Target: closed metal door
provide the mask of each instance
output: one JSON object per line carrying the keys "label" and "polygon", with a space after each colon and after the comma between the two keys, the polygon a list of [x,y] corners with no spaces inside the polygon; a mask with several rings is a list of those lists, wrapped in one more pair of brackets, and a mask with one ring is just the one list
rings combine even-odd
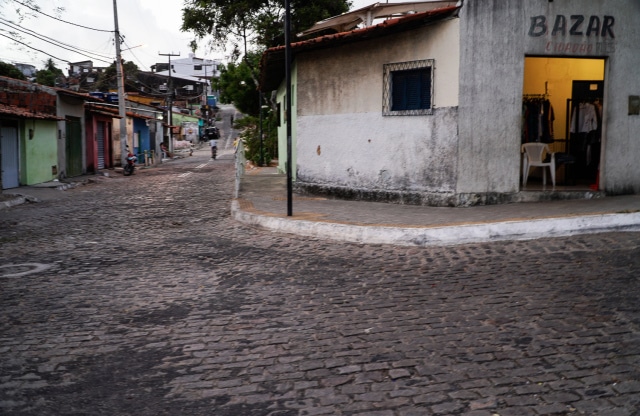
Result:
{"label": "closed metal door", "polygon": [[66,173],[67,177],[72,177],[82,175],[82,132],[80,119],[76,117],[69,117],[68,115],[66,123]]}
{"label": "closed metal door", "polygon": [[2,188],[7,189],[19,187],[19,150],[18,131],[16,127],[2,127],[0,131],[0,145],[2,157],[1,161],[2,165]]}
{"label": "closed metal door", "polygon": [[99,121],[97,124],[97,132],[96,137],[97,143],[97,147],[98,155],[97,153],[98,163],[98,169],[105,169],[105,144],[104,140],[105,134],[105,122]]}

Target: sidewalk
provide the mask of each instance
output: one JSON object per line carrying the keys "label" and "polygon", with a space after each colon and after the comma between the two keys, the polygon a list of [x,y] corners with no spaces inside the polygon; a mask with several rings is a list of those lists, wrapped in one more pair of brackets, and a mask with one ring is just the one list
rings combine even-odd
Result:
{"label": "sidewalk", "polygon": [[359,201],[349,201],[294,194],[292,200],[293,216],[287,216],[286,176],[276,174],[275,168],[257,168],[247,172],[241,182],[239,198],[232,202],[232,217],[241,222],[263,227],[273,231],[359,243],[418,246],[445,245],[506,240],[522,240],[614,231],[640,231],[640,195],[615,196],[587,200],[583,199],[563,200],[454,208],[404,205]]}
{"label": "sidewalk", "polygon": [[0,210],[29,202],[39,202],[63,198],[67,195],[63,191],[85,184],[98,182],[103,180],[107,180],[111,177],[104,174],[95,174],[93,175],[85,175],[60,181],[56,180],[33,185],[3,190],[0,194]]}
{"label": "sidewalk", "polygon": [[[358,243],[415,246],[446,245],[507,240],[522,240],[614,231],[640,231],[640,195],[617,196],[586,200],[580,199],[479,206],[460,208],[417,206],[358,201],[350,201],[296,194],[292,197],[293,216],[287,216],[286,178],[276,173],[275,168],[257,168],[247,172],[241,183],[239,197],[232,201],[231,212],[234,219],[246,224],[263,227],[272,231]],[[84,183],[110,179],[99,175],[89,175],[66,182],[53,182],[7,190],[0,194],[0,210],[30,201],[35,202],[64,198],[66,193],[61,191]]]}

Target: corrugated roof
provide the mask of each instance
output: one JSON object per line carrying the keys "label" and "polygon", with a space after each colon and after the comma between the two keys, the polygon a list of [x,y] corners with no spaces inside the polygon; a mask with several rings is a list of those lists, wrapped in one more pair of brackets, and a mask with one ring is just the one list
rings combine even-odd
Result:
{"label": "corrugated roof", "polygon": [[[355,42],[372,39],[417,28],[432,23],[456,16],[460,6],[452,6],[409,15],[399,18],[386,20],[379,24],[360,29],[326,35],[307,40],[296,42],[291,44],[292,53],[297,53],[334,47]],[[277,89],[280,84],[285,77],[285,46],[279,46],[266,50],[262,56],[260,66],[260,84],[259,89],[264,92],[268,92]]]}

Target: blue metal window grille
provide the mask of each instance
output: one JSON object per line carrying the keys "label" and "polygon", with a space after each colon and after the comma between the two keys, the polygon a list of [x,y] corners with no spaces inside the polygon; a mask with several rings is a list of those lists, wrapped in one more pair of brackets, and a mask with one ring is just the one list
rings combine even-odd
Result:
{"label": "blue metal window grille", "polygon": [[383,115],[427,115],[432,114],[433,108],[433,60],[422,60],[409,62],[388,64],[384,65]]}

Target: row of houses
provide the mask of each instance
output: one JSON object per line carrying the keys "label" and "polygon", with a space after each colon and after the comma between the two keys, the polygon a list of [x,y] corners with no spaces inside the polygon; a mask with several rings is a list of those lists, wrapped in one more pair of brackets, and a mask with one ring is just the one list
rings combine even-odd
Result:
{"label": "row of houses", "polygon": [[[295,186],[300,190],[349,198],[442,206],[461,206],[542,199],[579,198],[640,192],[640,25],[640,3],[634,0],[527,0],[485,0],[441,1],[426,0],[399,4],[378,3],[318,23],[302,35],[320,35],[291,44],[291,113],[287,120],[286,47],[269,48],[261,58],[260,90],[268,95],[274,90],[281,123],[279,129],[279,168],[283,173],[290,165]],[[524,186],[522,143],[545,142],[556,155],[557,185],[545,187],[533,178]]]}
{"label": "row of houses", "polygon": [[[95,94],[87,94],[4,77],[0,77],[0,161],[2,190],[94,173],[121,165],[123,145],[120,141],[120,119],[117,102],[108,102]],[[138,155],[139,163],[156,164],[162,162],[160,144],[164,141],[169,149],[173,149],[175,140],[188,139],[193,141],[195,137],[190,135],[193,126],[203,126],[203,119],[192,114],[172,111],[171,124],[168,111],[164,108],[134,101],[132,96],[126,100],[126,147]]]}

